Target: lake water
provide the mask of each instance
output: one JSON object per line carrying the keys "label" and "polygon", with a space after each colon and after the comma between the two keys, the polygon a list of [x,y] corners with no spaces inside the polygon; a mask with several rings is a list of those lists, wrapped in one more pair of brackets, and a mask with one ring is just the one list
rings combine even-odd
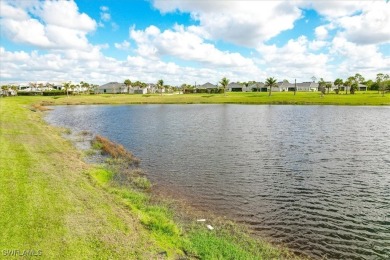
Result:
{"label": "lake water", "polygon": [[49,113],[46,118],[52,124],[68,127],[76,131],[88,130],[122,144],[142,160],[141,166],[147,170],[151,179],[159,186],[180,196],[196,207],[209,210],[247,224],[255,231],[273,241],[284,244],[295,251],[319,258],[324,256],[330,259],[390,259],[390,107],[304,106],[233,105],[129,105],[125,106],[62,106]]}

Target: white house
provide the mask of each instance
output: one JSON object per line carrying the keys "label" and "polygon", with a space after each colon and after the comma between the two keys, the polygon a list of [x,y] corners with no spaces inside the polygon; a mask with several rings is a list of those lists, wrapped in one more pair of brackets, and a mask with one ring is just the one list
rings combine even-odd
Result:
{"label": "white house", "polygon": [[97,93],[106,93],[115,94],[124,93],[128,93],[127,87],[125,84],[116,82],[111,82],[107,83],[98,87],[97,89]]}
{"label": "white house", "polygon": [[147,94],[147,88],[143,88],[139,86],[134,86],[136,87],[132,87],[132,93],[137,94]]}
{"label": "white house", "polygon": [[246,86],[246,91],[248,92],[252,91],[263,92],[267,92],[267,87],[265,87],[265,84],[261,82],[256,82],[252,84],[250,84],[247,88]]}
{"label": "white house", "polygon": [[239,83],[231,82],[233,83],[228,84],[227,89],[228,87],[228,91],[233,92],[242,92],[243,90],[243,85],[242,85]]}
{"label": "white house", "polygon": [[211,92],[211,90],[215,90],[218,89],[218,86],[213,84],[209,82],[206,83],[202,85],[198,85],[196,88],[196,89],[201,90],[208,90],[206,91]]}
{"label": "white house", "polygon": [[297,91],[318,91],[319,84],[314,82],[301,82],[303,83],[299,83],[295,84],[297,85]]}

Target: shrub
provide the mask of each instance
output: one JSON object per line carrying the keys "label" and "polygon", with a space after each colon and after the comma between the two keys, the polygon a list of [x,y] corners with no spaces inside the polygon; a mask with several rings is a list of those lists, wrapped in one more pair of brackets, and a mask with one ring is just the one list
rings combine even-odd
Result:
{"label": "shrub", "polygon": [[42,92],[42,95],[45,96],[53,96],[66,95],[66,92],[58,90],[54,90],[52,91],[46,91]]}
{"label": "shrub", "polygon": [[31,96],[42,95],[42,92],[32,91],[19,91],[18,94],[18,96]]}

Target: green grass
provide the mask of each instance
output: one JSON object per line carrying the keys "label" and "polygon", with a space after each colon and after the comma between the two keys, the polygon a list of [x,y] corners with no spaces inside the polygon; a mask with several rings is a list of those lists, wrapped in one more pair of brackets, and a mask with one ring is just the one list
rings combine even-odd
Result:
{"label": "green grass", "polygon": [[[116,185],[113,181],[114,172],[103,167],[90,165],[83,162],[83,154],[75,149],[71,142],[62,137],[64,130],[47,125],[44,121],[38,105],[31,109],[32,104],[54,100],[50,97],[17,97],[0,99],[0,230],[0,250],[14,249],[21,250],[42,250],[42,256],[46,259],[156,259],[165,254],[169,260],[187,255],[207,259],[263,259],[282,258],[289,259],[294,257],[285,250],[271,246],[266,242],[254,239],[238,228],[232,228],[223,222],[212,223],[217,229],[208,232],[205,226],[178,220],[170,204],[155,199],[147,192]],[[55,100],[60,102],[93,103],[105,99],[99,96],[62,97]],[[121,95],[107,98],[110,103],[126,103],[142,97]],[[158,101],[169,97],[151,96],[146,99]],[[140,178],[138,185],[145,187],[151,184]],[[191,98],[201,99],[200,94]]]}
{"label": "green grass", "polygon": [[205,103],[220,104],[286,104],[309,105],[390,105],[390,94],[387,94],[383,97],[375,91],[369,91],[367,92],[358,92],[354,95],[338,94],[331,93],[327,94],[322,97],[319,92],[299,92],[294,96],[293,92],[273,92],[271,96],[264,92],[257,92],[241,93],[237,92],[227,93],[225,97],[223,94],[184,94],[158,95],[154,94],[148,95],[130,95],[126,94],[110,95],[106,94],[98,95],[83,95],[66,97],[66,96],[56,99],[52,97],[39,97],[35,96],[29,97],[15,97],[25,100],[30,100],[34,102],[44,101],[42,104],[52,105],[99,104],[201,104]]}

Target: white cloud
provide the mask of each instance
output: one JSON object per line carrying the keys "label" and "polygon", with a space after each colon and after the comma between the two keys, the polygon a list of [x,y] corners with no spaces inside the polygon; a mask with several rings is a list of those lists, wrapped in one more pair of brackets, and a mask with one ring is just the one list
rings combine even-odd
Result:
{"label": "white cloud", "polygon": [[116,43],[114,44],[115,48],[122,50],[129,50],[130,48],[130,42],[129,42],[125,40],[121,43]]}
{"label": "white cloud", "polygon": [[316,27],[315,32],[315,36],[316,34],[317,39],[322,40],[326,39],[328,36],[328,29],[327,31],[326,26],[323,25],[321,26]]}
{"label": "white cloud", "polygon": [[176,10],[191,13],[191,16],[200,23],[200,28],[212,39],[216,40],[220,39],[240,45],[252,47],[277,35],[285,30],[292,29],[295,21],[301,17],[301,11],[294,2],[282,1],[195,1],[191,0],[185,1],[173,0],[175,1],[155,0],[153,2],[154,6],[162,12],[172,12]]}
{"label": "white cloud", "polygon": [[100,19],[105,22],[110,21],[111,19],[111,14],[109,12],[109,8],[106,6],[101,6],[100,9],[103,12],[100,12]]}
{"label": "white cloud", "polygon": [[290,39],[285,46],[279,47],[272,45],[263,45],[258,48],[259,53],[261,54],[263,63],[265,64],[268,75],[274,76],[280,80],[286,79],[291,80],[295,79],[305,81],[309,80],[313,76],[327,78],[332,78],[332,76],[329,72],[327,62],[328,64],[329,59],[327,55],[323,53],[318,54],[314,54],[309,51],[310,46],[312,43],[304,36],[300,36],[297,40]]}
{"label": "white cloud", "polygon": [[369,78],[375,78],[376,73],[389,71],[390,65],[390,56],[385,56],[381,53],[376,45],[359,45],[355,43],[347,41],[344,37],[337,36],[333,39],[331,49],[331,53],[343,59],[341,63],[339,64],[337,72],[339,76],[344,78],[350,75],[354,75],[355,73],[359,73]]}
{"label": "white cloud", "polygon": [[303,8],[311,8],[315,10],[321,15],[329,19],[332,19],[340,17],[347,16],[357,13],[365,7],[369,5],[373,4],[373,2],[361,1],[335,1],[337,0],[329,1],[308,1],[302,0],[297,2],[298,5]]}
{"label": "white cloud", "polygon": [[100,14],[101,20],[106,22],[110,20],[111,19],[111,15],[108,13],[102,13]]}
{"label": "white cloud", "polygon": [[80,13],[77,6],[75,2],[71,1],[45,1],[37,13],[43,20],[46,24],[55,25],[62,28],[72,29],[76,31],[90,32],[96,29],[96,22],[92,19],[85,13]]}
{"label": "white cloud", "polygon": [[[59,53],[41,54],[35,51],[29,53],[25,52],[15,52],[4,50],[6,49],[0,46],[0,58],[3,64],[0,68],[0,72],[3,82],[20,82],[39,81],[62,82],[70,80],[74,82],[86,81],[91,83],[100,84],[112,81],[121,81],[127,78],[134,80],[140,80],[144,82],[157,82],[161,77],[168,84],[180,85],[183,83],[190,83],[208,81],[216,82],[226,75],[226,72],[211,68],[195,68],[178,65],[172,62],[164,62],[160,60],[153,61],[145,57],[135,56],[129,56],[122,61],[112,58],[105,57],[95,49],[91,52],[69,51],[65,53]],[[229,74],[228,76],[239,78],[238,74]]]}
{"label": "white cloud", "polygon": [[106,6],[101,6],[100,9],[101,11],[106,12],[110,9]]}
{"label": "white cloud", "polygon": [[361,14],[349,17],[350,16],[343,17],[337,20],[337,24],[345,30],[345,34],[344,35],[346,39],[352,42],[360,44],[373,44],[390,42],[390,4],[384,2],[374,2],[364,8]]}
{"label": "white cloud", "polygon": [[252,60],[244,57],[238,53],[224,52],[219,50],[212,43],[207,43],[195,33],[189,31],[182,26],[176,25],[173,30],[166,30],[162,32],[155,26],[150,26],[143,31],[130,28],[130,36],[137,44],[139,54],[146,57],[153,58],[161,57],[167,55],[182,59],[183,60],[200,62],[205,65],[213,66],[217,65],[223,67],[230,67],[253,66]]}
{"label": "white cloud", "polygon": [[[162,77],[168,84],[216,82],[226,75],[232,81],[263,80],[267,77],[274,76],[280,80],[284,79],[308,81],[313,75],[330,80],[360,73],[367,78],[375,78],[376,73],[389,71],[390,65],[390,53],[382,51],[384,46],[389,46],[389,4],[382,2],[365,3],[350,1],[315,1],[309,2],[304,0],[288,1],[203,1],[155,0],[152,4],[162,12],[172,12],[176,11],[190,13],[196,24],[186,27],[178,25],[164,30],[152,25],[142,30],[136,30],[134,25],[129,31],[131,40],[116,43],[111,41],[100,45],[91,44],[88,39],[88,35],[99,27],[117,29],[119,25],[111,20],[110,9],[106,6],[99,7],[102,15],[98,24],[86,14],[80,12],[74,1],[12,1],[0,0],[0,23],[2,35],[13,41],[35,47],[44,51],[12,51],[0,46],[0,72],[2,80],[17,81],[35,81],[39,80],[60,81],[86,81],[96,83],[104,83],[108,81],[121,81],[127,78],[149,82],[155,82]],[[280,46],[266,45],[265,41],[293,27],[296,20],[301,18],[303,12],[298,8],[313,8],[323,16],[318,27],[314,29],[315,39],[311,40],[303,36],[288,41]],[[247,54],[219,48],[219,40],[250,47]],[[103,53],[109,53],[109,46],[129,51],[127,58],[117,59],[103,55],[102,49],[108,49]]]}
{"label": "white cloud", "polygon": [[[72,1],[57,1],[33,2],[34,6],[29,5],[27,10],[22,1],[20,2],[12,2],[2,1],[1,6],[2,10],[9,10],[9,14],[1,15],[0,25],[5,35],[14,42],[25,43],[41,48],[54,49],[69,49],[74,48],[85,49],[90,47],[86,35],[96,29],[96,22],[87,15],[83,13],[79,13],[77,5]],[[28,12],[35,15],[30,17]]]}

